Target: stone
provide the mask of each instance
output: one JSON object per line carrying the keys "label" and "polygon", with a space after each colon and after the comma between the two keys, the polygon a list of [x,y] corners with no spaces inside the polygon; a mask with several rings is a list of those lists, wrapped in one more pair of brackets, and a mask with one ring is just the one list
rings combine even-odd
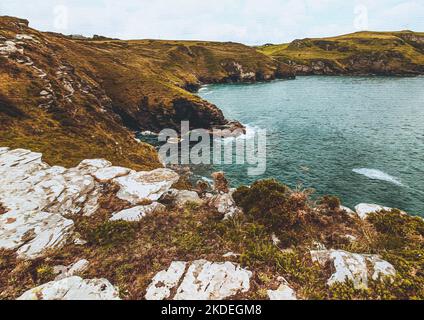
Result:
{"label": "stone", "polygon": [[[250,280],[252,273],[231,262],[219,263],[215,263],[204,260],[198,260],[189,264],[185,262],[173,262],[168,270],[158,273],[153,279],[147,291],[146,299],[152,299],[161,300],[171,298],[175,300],[222,300],[238,294],[247,292],[250,288]],[[176,290],[176,294],[172,297],[172,292]]]}
{"label": "stone", "polygon": [[179,175],[173,171],[168,169],[158,169],[148,172],[143,172],[133,173],[123,177],[113,179],[113,181],[119,185],[120,189],[117,195],[118,198],[129,202],[134,205],[139,204],[147,200],[156,201],[176,183],[179,179]]}
{"label": "stone", "polygon": [[183,190],[170,189],[165,193],[162,196],[159,201],[163,203],[168,205],[172,205],[180,207],[184,207],[187,203],[194,203],[198,205],[202,205],[204,202],[195,191]]}
{"label": "stone", "polygon": [[374,204],[360,204],[355,207],[356,212],[362,220],[367,218],[369,214],[379,212],[384,210],[387,211],[392,211],[392,208],[390,208]]}
{"label": "stone", "polygon": [[159,203],[155,202],[151,204],[143,206],[139,206],[124,210],[113,214],[112,218],[110,218],[110,221],[123,221],[134,222],[141,221],[145,216],[158,212],[163,211],[167,208],[166,207]]}
{"label": "stone", "polygon": [[224,215],[224,219],[228,219],[233,217],[238,214],[242,213],[242,210],[238,207],[237,206],[232,196],[232,193],[226,193],[224,194],[219,194],[211,197],[207,199],[207,202],[209,206],[214,208],[220,213]]}
{"label": "stone", "polygon": [[297,297],[295,292],[289,285],[287,281],[283,277],[279,277],[279,282],[281,283],[278,289],[276,290],[268,290],[267,293],[270,300],[274,300],[287,301],[297,300]]}
{"label": "stone", "polygon": [[185,262],[172,262],[170,267],[166,270],[160,272],[156,274],[147,290],[146,297],[145,295],[146,300],[162,300],[170,298],[171,294],[171,290],[178,285],[180,280],[184,274],[186,269],[187,263]]}
{"label": "stone", "polygon": [[253,273],[241,267],[230,262],[220,263],[214,263],[203,260],[198,260],[191,264],[184,278],[175,295],[174,300],[222,300],[238,294],[247,292],[250,288],[250,279]]}
{"label": "stone", "polygon": [[[389,262],[382,260],[378,255],[368,255],[356,254],[341,250],[322,250],[320,251],[311,251],[311,255],[313,262],[318,262],[321,266],[325,266],[329,262],[333,264],[335,271],[330,278],[327,283],[330,286],[336,283],[342,283],[348,280],[352,280],[356,289],[363,289],[368,287],[368,280],[370,275],[375,280],[381,277],[392,277],[397,274],[395,269]],[[372,270],[368,270],[368,264],[372,266]]]}
{"label": "stone", "polygon": [[10,211],[0,216],[0,249],[17,250],[18,257],[24,259],[33,259],[42,256],[45,250],[58,247],[64,243],[69,237],[74,226],[74,222],[61,216],[60,214],[54,213],[32,211],[28,212],[22,212]]}
{"label": "stone", "polygon": [[77,261],[77,262],[66,267],[64,266],[58,266],[54,267],[54,273],[58,274],[59,275],[55,278],[55,282],[66,278],[71,277],[79,273],[81,273],[87,270],[89,265],[89,261],[85,259],[84,259]]}
{"label": "stone", "polygon": [[103,183],[109,182],[110,181],[116,178],[121,177],[128,175],[131,171],[129,168],[120,167],[113,166],[111,167],[102,168],[93,173],[93,176],[99,181]]}
{"label": "stone", "polygon": [[93,300],[120,300],[118,291],[107,279],[100,279],[84,280],[78,276],[73,276],[57,281],[53,281],[30,290],[26,292],[16,300]]}

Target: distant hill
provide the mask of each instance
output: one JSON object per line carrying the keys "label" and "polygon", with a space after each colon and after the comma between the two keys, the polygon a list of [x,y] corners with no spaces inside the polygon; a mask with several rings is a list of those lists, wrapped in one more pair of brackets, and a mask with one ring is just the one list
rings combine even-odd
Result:
{"label": "distant hill", "polygon": [[399,32],[360,32],[336,37],[296,40],[289,44],[274,45],[268,44],[257,48],[259,52],[263,53],[281,62],[292,65],[297,75],[336,75],[340,74],[359,75],[419,75],[424,74],[424,33],[418,33],[410,31],[401,31]]}

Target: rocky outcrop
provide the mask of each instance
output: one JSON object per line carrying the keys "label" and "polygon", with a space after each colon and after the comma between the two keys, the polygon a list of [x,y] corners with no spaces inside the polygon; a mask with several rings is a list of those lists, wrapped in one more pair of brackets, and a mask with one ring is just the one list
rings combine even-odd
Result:
{"label": "rocky outcrop", "polygon": [[[352,281],[356,289],[367,288],[369,279],[370,278],[376,281],[385,277],[392,277],[396,275],[396,270],[391,264],[383,260],[378,255],[370,255],[356,254],[340,250],[322,250],[320,251],[311,251],[311,256],[313,261],[318,263],[324,267],[328,264],[331,264],[335,271],[330,278],[327,283],[330,286],[336,283],[342,283],[348,280]],[[372,268],[367,268],[369,264]]]}
{"label": "rocky outcrop", "polygon": [[191,263],[181,262],[173,262],[168,270],[161,271],[153,278],[145,296],[147,300],[162,300],[171,298],[175,300],[222,300],[233,296],[239,293],[244,293],[250,290],[250,279],[253,273],[230,262],[222,263],[215,263],[204,260],[199,260]]}
{"label": "rocky outcrop", "polygon": [[117,288],[110,284],[110,282],[105,279],[84,280],[79,277],[70,277],[57,281],[53,281],[30,290],[26,292],[17,299],[20,300],[120,300]]}
{"label": "rocky outcrop", "polygon": [[[122,167],[113,167],[111,162],[101,159],[84,160],[77,167],[68,169],[56,166],[52,167],[42,161],[42,155],[28,150],[18,149],[0,148],[0,204],[3,212],[0,216],[0,248],[17,251],[19,258],[33,259],[43,255],[46,250],[63,245],[72,236],[74,223],[69,217],[76,215],[82,215],[89,216],[96,212],[99,207],[98,201],[102,191],[102,183],[116,183],[121,187],[117,196],[134,204],[149,200],[157,200],[165,192],[179,179],[178,174],[168,169],[161,169],[150,172],[136,172]],[[149,206],[139,207],[114,214],[112,220],[120,220],[135,221],[164,207],[157,203]]]}

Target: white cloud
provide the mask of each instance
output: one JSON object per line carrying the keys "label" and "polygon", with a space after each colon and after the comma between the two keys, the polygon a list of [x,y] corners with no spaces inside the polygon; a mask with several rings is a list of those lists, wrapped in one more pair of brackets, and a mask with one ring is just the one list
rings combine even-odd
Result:
{"label": "white cloud", "polygon": [[[354,18],[354,7],[361,3],[368,8],[370,29],[424,29],[423,6],[422,1],[378,0],[231,0],[202,1],[196,0],[126,0],[122,1],[102,0],[45,0],[36,3],[32,0],[0,0],[0,13],[17,16],[29,19],[33,27],[40,29],[89,35],[98,34],[126,39],[135,38],[196,39],[244,42],[250,44],[287,42],[297,38],[327,36],[354,31],[353,24]],[[69,21],[67,30],[55,30],[54,8],[58,5],[68,6]]]}

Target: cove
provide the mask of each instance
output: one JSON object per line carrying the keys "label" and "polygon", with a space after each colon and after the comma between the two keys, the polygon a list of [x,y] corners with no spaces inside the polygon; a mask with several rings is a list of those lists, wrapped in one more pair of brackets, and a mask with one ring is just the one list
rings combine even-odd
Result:
{"label": "cove", "polygon": [[250,184],[259,179],[275,178],[292,187],[311,188],[316,189],[316,195],[332,194],[339,196],[345,205],[352,207],[360,203],[375,203],[408,211],[412,214],[424,216],[424,77],[408,78],[382,77],[346,77],[304,76],[292,81],[275,81],[270,83],[219,85],[206,86],[199,91],[199,96],[219,106],[227,118],[239,120],[251,131],[260,128],[267,129],[267,171],[261,177],[249,177],[241,165],[199,166],[193,167],[196,178],[208,177],[212,171],[224,170],[234,186]]}

